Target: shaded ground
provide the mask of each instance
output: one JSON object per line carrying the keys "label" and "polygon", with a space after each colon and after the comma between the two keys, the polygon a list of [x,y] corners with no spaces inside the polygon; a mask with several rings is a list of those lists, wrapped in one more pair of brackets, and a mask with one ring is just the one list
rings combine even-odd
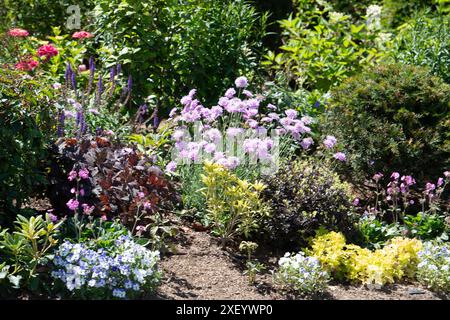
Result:
{"label": "shaded ground", "polygon": [[[302,299],[289,295],[283,295],[280,289],[273,282],[270,273],[257,276],[256,285],[250,285],[246,276],[242,274],[242,264],[238,257],[220,248],[215,240],[205,232],[198,232],[189,228],[183,227],[176,247],[177,251],[174,255],[165,255],[160,264],[164,274],[163,282],[157,293],[158,298],[163,299],[222,299],[227,300],[240,299],[247,300],[260,299],[264,300],[271,299]],[[441,298],[417,284],[399,284],[383,290],[352,286],[331,285],[326,295],[320,299],[353,300],[433,300]]]}

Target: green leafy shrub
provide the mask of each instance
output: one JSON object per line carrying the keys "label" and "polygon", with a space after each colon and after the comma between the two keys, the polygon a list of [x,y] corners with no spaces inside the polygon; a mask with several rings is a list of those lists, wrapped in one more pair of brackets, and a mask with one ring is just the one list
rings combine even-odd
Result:
{"label": "green leafy shrub", "polygon": [[353,231],[351,213],[352,206],[349,185],[340,181],[339,177],[326,164],[307,160],[300,160],[281,167],[275,174],[263,180],[267,187],[263,192],[264,198],[270,205],[273,210],[273,214],[266,224],[267,232],[272,242],[279,246],[289,245],[301,243],[314,234],[315,230],[322,226],[333,229],[337,229],[349,234]]}
{"label": "green leafy shrub", "polygon": [[444,240],[448,240],[448,234],[445,232],[447,228],[444,216],[437,214],[424,213],[420,213],[415,216],[409,215],[405,216],[404,221],[405,227],[408,233],[411,237],[415,237],[424,240],[433,240],[439,237]]}
{"label": "green leafy shrub", "polygon": [[384,23],[388,26],[394,28],[398,26],[412,18],[417,13],[426,9],[435,9],[434,3],[439,2],[434,0],[383,0],[383,6],[385,9],[383,16]]}
{"label": "green leafy shrub", "polygon": [[57,237],[62,222],[56,223],[53,222],[50,215],[26,218],[18,214],[13,233],[7,230],[9,229],[0,230],[0,294],[7,294],[11,292],[11,289],[22,289],[34,291],[41,289],[44,281],[46,267],[52,256],[52,251],[58,242]]}
{"label": "green leafy shrub", "polygon": [[0,153],[0,220],[14,220],[1,215],[14,212],[22,205],[24,200],[33,194],[46,181],[43,172],[46,155],[45,149],[47,132],[51,131],[51,127],[56,121],[49,116],[51,107],[48,97],[52,96],[38,80],[21,73],[4,68],[0,68],[0,142],[3,149]]}
{"label": "green leafy shrub", "polygon": [[399,224],[395,223],[389,224],[384,221],[371,217],[365,216],[359,220],[358,225],[358,229],[361,239],[362,244],[366,247],[370,249],[378,249],[384,246],[388,240],[401,235],[402,231]]}
{"label": "green leafy shrub", "polygon": [[394,46],[392,52],[393,57],[396,62],[418,66],[426,66],[430,68],[432,73],[443,78],[445,82],[450,84],[450,16],[441,16],[429,18],[422,16],[411,21],[401,29],[394,42]]}
{"label": "green leafy shrub", "polygon": [[87,24],[86,13],[93,9],[95,1],[89,0],[74,1],[62,0],[0,0],[0,16],[2,16],[2,22],[0,25],[0,33],[4,29],[14,26],[26,28],[34,34],[39,35],[44,35],[49,34],[54,26],[58,26],[65,28],[67,21],[72,14],[70,11],[68,14],[67,9],[72,5],[79,5],[81,16],[81,27]]}
{"label": "green leafy shrub", "polygon": [[255,9],[243,0],[233,1],[226,0],[212,1],[203,1],[193,0],[180,2],[176,0],[159,0],[148,2],[135,0],[125,2],[118,0],[98,1],[94,13],[93,23],[101,46],[99,53],[106,62],[112,65],[122,61],[132,74],[139,93],[144,96],[155,94],[159,99],[158,104],[159,110],[167,114],[174,102],[173,97],[179,97],[188,88],[197,88],[200,96],[207,102],[211,102],[217,92],[225,91],[229,83],[240,74],[251,74],[251,70],[257,67],[258,57],[256,53],[260,48],[265,26],[265,16],[259,17]]}
{"label": "green leafy shrub", "polygon": [[378,28],[372,28],[361,21],[352,23],[350,16],[335,11],[333,4],[324,1],[297,0],[296,5],[296,15],[280,21],[285,39],[279,53],[269,52],[263,64],[269,66],[271,70],[277,72],[281,71],[285,73],[291,82],[295,82],[295,87],[302,87],[308,90],[316,89],[326,92],[331,87],[337,84],[350,75],[362,69],[365,65],[373,63],[380,55],[379,49],[387,43],[386,34],[380,35]]}
{"label": "green leafy shrub", "polygon": [[412,173],[418,181],[435,178],[449,165],[450,145],[449,137],[450,121],[449,105],[450,101],[450,87],[439,78],[431,75],[427,68],[396,64],[382,64],[366,72],[348,79],[332,92],[332,100],[322,123],[322,128],[327,132],[333,132],[348,153],[348,163],[352,169],[352,177],[358,181],[377,172],[390,172],[395,171]]}
{"label": "green leafy shrub", "polygon": [[450,293],[450,245],[447,243],[440,243],[426,242],[422,250],[418,253],[420,261],[418,265],[417,277],[418,281],[432,290],[442,293]]}

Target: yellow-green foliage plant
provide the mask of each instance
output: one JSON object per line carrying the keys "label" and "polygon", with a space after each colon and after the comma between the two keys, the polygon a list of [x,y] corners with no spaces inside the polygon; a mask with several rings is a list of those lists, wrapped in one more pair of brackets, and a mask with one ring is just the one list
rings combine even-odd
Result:
{"label": "yellow-green foliage plant", "polygon": [[312,249],[308,252],[314,256],[321,262],[322,266],[336,278],[341,280],[346,279],[352,282],[367,284],[383,285],[396,282],[404,278],[414,278],[417,269],[418,259],[418,253],[422,247],[421,241],[416,239],[410,239],[399,237],[392,239],[384,248],[373,251],[351,244],[346,244],[344,236],[341,233],[332,232],[318,236],[312,240]]}
{"label": "yellow-green foliage plant", "polygon": [[270,216],[270,211],[269,207],[261,198],[261,193],[264,189],[265,185],[257,181],[253,183],[240,179],[234,174],[224,167],[207,161],[204,165],[204,170],[205,174],[201,175],[204,186],[201,190],[206,200],[207,210],[207,219],[211,221],[213,233],[221,237],[224,243],[233,236],[242,235],[247,238],[251,233],[259,228],[261,221],[265,218]]}

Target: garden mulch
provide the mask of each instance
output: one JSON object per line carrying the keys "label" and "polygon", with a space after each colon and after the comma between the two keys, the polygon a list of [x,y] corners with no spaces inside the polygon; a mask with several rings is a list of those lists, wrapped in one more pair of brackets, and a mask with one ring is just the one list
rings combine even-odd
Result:
{"label": "garden mulch", "polygon": [[[281,289],[273,283],[271,274],[267,272],[257,276],[255,285],[249,285],[247,276],[243,274],[243,258],[241,262],[239,257],[221,248],[217,241],[206,232],[199,232],[187,227],[180,227],[180,233],[175,243],[175,253],[163,255],[160,266],[164,273],[163,281],[157,293],[157,299],[184,299],[193,300],[197,299],[244,300],[312,299],[311,297],[297,297],[290,294],[283,294]],[[410,284],[397,284],[386,289],[368,288],[361,286],[330,285],[328,292],[324,295],[313,299],[350,300],[438,300],[442,298],[415,283]],[[275,257],[267,260],[276,261]]]}

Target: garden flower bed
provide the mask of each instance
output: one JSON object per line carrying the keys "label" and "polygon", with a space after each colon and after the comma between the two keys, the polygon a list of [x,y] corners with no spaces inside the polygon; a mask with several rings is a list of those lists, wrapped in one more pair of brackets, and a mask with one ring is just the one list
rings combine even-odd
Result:
{"label": "garden flower bed", "polygon": [[446,1],[360,1],[295,0],[286,12],[271,2],[236,0],[212,1],[153,1],[84,0],[81,7],[47,3],[48,18],[42,18],[38,1],[26,8],[11,4],[0,27],[0,141],[3,149],[0,155],[0,297],[7,299],[36,299],[114,300],[119,299],[378,300],[447,300],[450,293],[450,90],[449,73],[450,11]]}

